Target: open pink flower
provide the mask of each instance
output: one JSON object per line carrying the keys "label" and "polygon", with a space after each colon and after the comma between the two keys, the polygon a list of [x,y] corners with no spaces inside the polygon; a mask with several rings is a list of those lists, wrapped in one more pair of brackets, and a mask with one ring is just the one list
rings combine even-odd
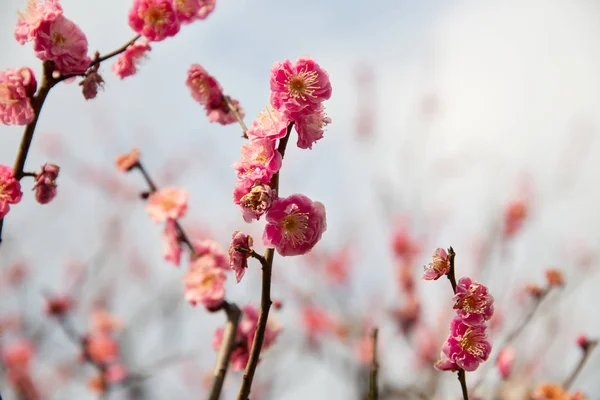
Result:
{"label": "open pink flower", "polygon": [[45,164],[41,167],[41,171],[37,173],[34,182],[33,190],[35,190],[35,198],[38,203],[42,204],[46,204],[53,200],[57,193],[57,186],[56,182],[60,169],[57,165],[51,164]]}
{"label": "open pink flower", "polygon": [[299,194],[295,194],[285,198],[280,198],[274,202],[266,215],[267,223],[263,236],[263,242],[266,247],[276,248],[279,254],[283,256],[301,255],[306,253],[314,247],[326,230],[326,214],[324,205],[319,202],[314,202],[306,196]]}
{"label": "open pink flower", "polygon": [[94,362],[101,365],[109,364],[117,360],[120,352],[119,345],[111,335],[105,332],[99,331],[97,332],[93,332],[87,335],[84,340],[85,345],[84,348],[84,357],[89,357]]}
{"label": "open pink flower", "polygon": [[464,277],[459,280],[456,287],[456,293],[454,297],[455,303],[454,307],[457,311],[457,315],[462,318],[464,323],[472,325],[482,324],[485,321],[490,320],[494,312],[493,302],[494,304],[494,298],[489,292],[486,286],[473,281],[468,277]]}
{"label": "open pink flower", "polygon": [[23,67],[18,69],[11,69],[0,71],[0,121],[6,125],[26,125],[33,121],[34,117],[34,111],[31,105],[31,100],[37,88],[37,83],[33,71],[27,67]]}
{"label": "open pink flower", "polygon": [[197,18],[201,20],[205,19],[212,13],[214,9],[216,4],[216,0],[198,0],[200,4],[200,7],[197,13]]}
{"label": "open pink flower", "polygon": [[146,209],[153,222],[158,223],[164,222],[168,219],[177,219],[183,217],[187,210],[188,196],[187,192],[183,189],[172,187],[167,187],[151,194],[146,205]]}
{"label": "open pink flower", "polygon": [[327,72],[320,67],[315,61],[309,58],[299,58],[294,65],[287,59],[282,63],[277,62],[272,66],[271,71],[270,85],[271,91],[271,106],[289,116],[290,113],[309,112],[318,108],[321,102],[330,98],[332,91],[331,86]]}
{"label": "open pink flower", "polygon": [[[204,264],[210,264],[211,267],[228,270],[229,268],[228,258],[224,250],[216,241],[209,239],[204,239],[200,240],[195,240],[193,244],[198,259],[203,259]],[[190,261],[194,261],[194,256],[193,254]]]}
{"label": "open pink flower", "polygon": [[[209,103],[206,108],[207,116],[209,122],[216,123],[223,125],[233,124],[238,122],[236,115],[231,111],[225,100],[222,100],[218,102]],[[228,96],[224,96],[232,105],[236,109],[238,114],[240,118],[244,118],[245,114],[244,109],[240,105],[238,101]]]}
{"label": "open pink flower", "polygon": [[211,75],[199,64],[192,64],[189,69],[187,74],[186,85],[190,90],[192,96],[196,101],[205,106],[214,103],[219,103],[222,101],[223,93],[222,87],[215,78]]}
{"label": "open pink flower", "polygon": [[238,172],[238,178],[242,178],[244,173],[248,170],[256,168],[258,166],[267,170],[269,175],[271,176],[278,172],[282,164],[282,159],[281,155],[277,149],[275,149],[275,143],[273,140],[263,139],[257,139],[246,143],[241,148],[241,157],[233,166]]}
{"label": "open pink flower", "polygon": [[[234,203],[240,206],[244,220],[249,223],[253,220],[257,220],[270,209],[272,203],[276,198],[276,194],[269,185],[263,184],[262,181],[257,181],[253,183],[249,180],[239,180],[234,190]],[[248,187],[247,183],[251,184],[250,188]],[[263,179],[267,177],[266,175]]]}
{"label": "open pink flower", "polygon": [[14,34],[17,41],[22,44],[35,39],[41,26],[46,23],[50,23],[54,21],[63,14],[63,11],[58,0],[28,0],[27,6],[25,12],[19,12]]}
{"label": "open pink flower", "polygon": [[77,24],[63,16],[59,16],[56,20],[42,25],[39,30],[34,42],[34,49],[38,58],[44,61],[49,60],[54,62],[56,70],[65,75],[74,74],[80,74],[86,71],[91,64],[91,60],[88,56],[88,42],[86,36]]}
{"label": "open pink flower", "polygon": [[0,165],[0,219],[4,217],[10,210],[10,204],[15,204],[19,203],[22,197],[21,186],[18,180],[14,179],[12,168],[4,165]]}
{"label": "open pink flower", "polygon": [[200,4],[199,0],[173,0],[173,8],[178,20],[183,24],[188,24],[192,22],[197,19],[197,14],[200,9],[201,4]]}
{"label": "open pink flower", "polygon": [[316,109],[309,113],[300,113],[294,116],[295,128],[298,133],[297,147],[304,149],[312,149],[312,144],[323,138],[324,130],[325,126],[331,123],[331,120],[325,113],[323,105],[321,103]]}
{"label": "open pink flower", "polygon": [[424,267],[425,272],[422,279],[429,280],[436,280],[445,275],[449,272],[450,268],[450,262],[449,257],[446,251],[442,247],[435,250],[433,257],[433,261],[429,265]]}
{"label": "open pink flower", "polygon": [[481,363],[487,360],[490,354],[492,346],[487,339],[486,329],[486,325],[479,325],[471,326],[466,324],[459,318],[454,318],[451,323],[451,333],[443,347],[441,360],[435,364],[436,369],[443,370],[454,370],[461,368],[467,371],[475,371]]}
{"label": "open pink flower", "polygon": [[165,224],[165,228],[163,232],[163,256],[166,261],[172,263],[177,266],[181,265],[180,264],[182,249],[177,228],[176,227],[176,221],[172,219],[168,219]]}
{"label": "open pink flower", "polygon": [[150,41],[161,41],[168,37],[176,35],[180,29],[180,23],[177,17],[176,11],[171,0],[134,0],[133,6],[129,13],[129,26],[136,32],[144,36]]}
{"label": "open pink flower", "polygon": [[119,171],[123,172],[127,172],[136,166],[139,162],[140,153],[138,149],[134,148],[128,153],[122,154],[117,157],[115,163]]}
{"label": "open pink flower", "polygon": [[[235,271],[236,277],[236,281],[239,283],[244,275],[248,265],[247,261],[253,244],[253,239],[249,236],[239,231],[235,231],[232,236],[232,241],[229,250],[229,265],[231,269]],[[247,250],[245,251],[241,251],[237,249]]]}
{"label": "open pink flower", "polygon": [[191,305],[195,306],[200,303],[209,308],[215,307],[219,305],[224,301],[225,295],[224,285],[226,278],[225,272],[219,268],[215,268],[210,263],[206,263],[205,257],[202,257],[191,264],[184,278],[184,297]]}
{"label": "open pink flower", "polygon": [[148,42],[149,41],[142,40],[131,45],[119,56],[117,60],[112,66],[112,72],[121,79],[135,74],[140,63],[143,59],[147,58],[147,53],[152,50]]}
{"label": "open pink flower", "polygon": [[268,106],[260,112],[258,116],[253,122],[250,128],[247,132],[247,136],[251,141],[256,140],[261,140],[265,139],[274,140],[283,138],[287,132],[287,127],[289,124],[290,120],[270,105]]}

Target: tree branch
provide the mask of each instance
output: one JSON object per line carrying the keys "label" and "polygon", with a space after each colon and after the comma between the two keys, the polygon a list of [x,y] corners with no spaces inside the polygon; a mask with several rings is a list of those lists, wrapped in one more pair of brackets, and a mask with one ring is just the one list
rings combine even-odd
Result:
{"label": "tree branch", "polygon": [[572,372],[563,383],[564,390],[569,390],[575,380],[583,369],[591,354],[595,348],[598,344],[597,340],[587,342],[583,349],[583,353],[578,364],[577,364],[575,368]]}
{"label": "tree branch", "polygon": [[371,336],[373,349],[372,360],[370,370],[369,389],[368,400],[378,400],[379,395],[378,388],[378,384],[377,380],[379,367],[377,354],[378,340],[378,328],[373,328]]}

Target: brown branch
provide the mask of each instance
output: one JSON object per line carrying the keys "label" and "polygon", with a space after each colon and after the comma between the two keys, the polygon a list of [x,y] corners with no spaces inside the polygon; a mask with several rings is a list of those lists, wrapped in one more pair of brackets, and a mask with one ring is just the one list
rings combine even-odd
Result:
{"label": "brown branch", "polygon": [[371,335],[373,349],[371,366],[370,367],[370,372],[369,387],[368,400],[378,400],[379,395],[378,388],[378,384],[377,380],[379,367],[377,354],[378,340],[378,328],[374,328]]}
{"label": "brown branch", "polygon": [[220,348],[214,373],[210,392],[209,393],[209,400],[218,400],[220,396],[228,368],[231,355],[235,347],[235,341],[237,337],[238,326],[241,315],[240,309],[234,304],[225,303],[224,307],[227,317],[227,323],[223,335],[223,341]]}
{"label": "brown branch", "polygon": [[[247,400],[250,394],[252,383],[257,366],[264,339],[268,318],[269,311],[272,303],[270,296],[271,286],[272,267],[274,256],[274,248],[268,248],[265,252],[264,258],[266,262],[262,266],[262,280],[261,303],[258,321],[249,359],[243,376],[242,383],[237,399],[240,400]],[[283,159],[287,144],[293,126],[293,122],[288,125],[286,136],[279,141],[278,150]],[[271,181],[271,187],[277,193],[279,193],[279,170],[273,177]]]}
{"label": "brown branch", "polygon": [[228,96],[223,95],[222,98],[223,100],[227,105],[230,111],[234,114],[240,125],[243,133],[242,138],[248,138],[247,133],[247,127],[244,122],[240,114],[239,113],[239,109],[233,105]]}
{"label": "brown branch", "polygon": [[583,348],[583,353],[578,363],[575,368],[572,372],[566,379],[563,384],[564,390],[569,390],[575,380],[583,369],[593,351],[598,344],[598,340],[594,340],[588,342]]}

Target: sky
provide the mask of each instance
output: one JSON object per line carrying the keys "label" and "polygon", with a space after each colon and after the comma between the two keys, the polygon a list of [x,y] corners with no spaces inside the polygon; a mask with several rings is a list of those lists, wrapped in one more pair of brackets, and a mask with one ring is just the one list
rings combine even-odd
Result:
{"label": "sky", "polygon": [[[38,279],[58,289],[60,279],[51,271],[69,258],[88,258],[102,244],[101,218],[122,206],[128,239],[144,245],[148,256],[160,259],[159,228],[149,225],[142,206],[135,201],[121,202],[100,193],[74,160],[62,164],[61,153],[49,153],[50,144],[62,143],[78,158],[111,175],[115,156],[135,146],[141,149],[147,168],[158,171],[180,154],[189,162],[171,183],[184,186],[191,192],[190,219],[214,227],[215,238],[226,245],[232,230],[246,228],[230,200],[235,177],[231,165],[239,155],[240,127],[210,125],[184,84],[186,71],[193,62],[201,64],[220,81],[226,93],[241,101],[248,122],[269,102],[269,69],[274,61],[310,55],[329,72],[334,93],[325,106],[332,121],[324,137],[311,151],[294,148],[286,154],[281,190],[286,193],[304,193],[327,206],[328,230],[320,247],[333,249],[349,240],[356,241],[357,260],[352,283],[357,297],[348,301],[362,308],[375,293],[383,293],[387,302],[395,299],[388,238],[396,219],[384,212],[374,182],[386,181],[393,215],[405,219],[428,248],[453,246],[462,257],[465,276],[476,268],[471,247],[497,219],[507,201],[523,193],[524,184],[532,198],[532,215],[519,240],[509,248],[509,262],[498,261],[491,277],[508,276],[511,284],[539,278],[549,265],[565,268],[568,277],[581,282],[561,307],[570,310],[564,321],[565,336],[584,331],[600,335],[600,324],[590,316],[593,309],[574,305],[595,303],[599,278],[594,275],[584,280],[572,266],[572,247],[578,245],[599,251],[600,153],[597,130],[600,125],[600,3],[593,1],[453,1],[306,1],[293,3],[273,0],[258,1],[218,1],[215,12],[205,21],[183,27],[177,36],[152,45],[152,51],[135,76],[121,81],[111,73],[109,61],[99,69],[107,83],[96,99],[85,102],[76,84],[63,84],[52,90],[43,110],[27,165],[31,170],[47,161],[61,164],[61,193],[51,205],[40,207],[27,195],[6,220],[0,263],[5,264],[24,255],[40,268]],[[88,36],[90,51],[110,52],[135,36],[127,24],[128,1],[85,2],[61,0],[66,16],[77,22]],[[12,35],[17,10],[24,7],[25,0],[3,0],[0,18],[0,69],[30,66],[39,74],[42,69],[29,44],[20,47]],[[299,399],[318,390],[324,398],[341,393],[345,384],[318,369],[295,393],[286,393],[286,399]],[[1,126],[0,131],[0,163],[12,165],[22,128]],[[357,140],[356,121],[360,104],[369,104],[375,134],[368,140]],[[356,73],[359,66],[370,68],[374,77],[372,95],[358,99]],[[429,307],[436,308],[437,288],[424,287]],[[427,99],[435,104],[437,112],[425,118],[420,110]],[[171,283],[179,278],[159,262],[155,267]],[[123,183],[140,188],[139,179],[114,175]],[[236,287],[233,293],[249,301],[257,296]],[[301,263],[293,259],[291,276],[301,275]],[[507,289],[497,280],[488,282],[493,292]],[[407,367],[401,363],[389,362],[390,369]]]}

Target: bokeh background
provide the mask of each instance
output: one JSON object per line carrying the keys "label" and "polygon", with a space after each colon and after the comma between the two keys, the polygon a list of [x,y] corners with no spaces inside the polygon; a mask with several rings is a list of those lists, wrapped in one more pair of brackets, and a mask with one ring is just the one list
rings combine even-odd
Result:
{"label": "bokeh background", "polygon": [[[326,204],[329,228],[311,257],[276,259],[273,295],[285,305],[275,314],[285,327],[277,345],[265,355],[256,379],[266,381],[262,399],[354,398],[357,394],[356,376],[332,367],[330,352],[348,357],[341,366],[354,365],[352,345],[340,346],[335,337],[325,340],[316,355],[304,351],[305,337],[297,291],[312,293],[316,303],[358,328],[367,319],[382,329],[382,378],[400,387],[421,378],[412,356],[415,344],[402,338],[390,310],[402,306],[391,243],[394,232],[405,228],[422,249],[414,263],[423,320],[442,329],[436,344],[441,346],[450,302],[447,282],[423,282],[417,278],[435,248],[453,246],[457,253],[458,276],[478,273],[485,259],[488,266],[482,279],[496,297],[508,330],[519,321],[527,304],[519,294],[525,282],[543,282],[544,270],[551,267],[562,269],[568,285],[545,304],[528,334],[517,343],[519,356],[533,356],[526,350],[545,345],[535,357],[540,363],[525,380],[531,383],[562,380],[580,357],[573,339],[579,334],[599,335],[596,253],[599,249],[600,113],[600,3],[596,1],[454,1],[264,1],[220,1],[210,18],[184,27],[177,36],[156,44],[136,75],[121,81],[110,72],[110,60],[99,69],[107,83],[96,99],[86,102],[75,82],[54,87],[43,109],[26,167],[31,171],[48,161],[61,165],[59,197],[46,207],[35,203],[25,180],[23,200],[5,220],[0,266],[6,271],[17,263],[27,266],[27,282],[16,288],[4,285],[0,310],[7,316],[19,313],[27,322],[19,335],[42,326],[48,337],[38,349],[35,373],[49,381],[56,364],[75,358],[78,351],[43,314],[43,291],[68,291],[78,270],[88,271],[79,293],[75,324],[84,331],[90,304],[102,297],[126,324],[121,344],[131,370],[139,372],[170,355],[177,361],[156,370],[143,384],[138,398],[201,398],[203,377],[213,366],[212,333],[224,318],[187,305],[181,295],[181,272],[161,259],[160,227],[151,223],[136,193],[145,188],[140,176],[119,174],[114,167],[114,158],[136,146],[159,185],[183,185],[190,193],[190,209],[182,225],[196,235],[213,238],[227,248],[233,230],[242,229],[259,239],[262,223],[246,225],[231,200],[235,174],[230,165],[239,157],[240,127],[210,124],[184,84],[189,64],[199,63],[219,80],[227,94],[241,101],[248,125],[269,100],[269,70],[274,61],[310,55],[329,72],[334,93],[325,106],[333,124],[312,150],[288,149],[282,172],[282,194],[303,193]],[[134,36],[126,21],[130,1],[85,2],[61,0],[66,16],[79,24],[89,39],[90,51],[110,52]],[[20,46],[12,36],[17,10],[25,8],[25,0],[2,0],[0,18],[0,69],[29,66],[41,74],[41,66],[30,45]],[[343,285],[325,285],[316,264],[342,249],[350,249],[349,276]],[[529,206],[526,222],[516,237],[502,241],[496,235],[509,202],[524,198]],[[240,304],[259,303],[260,269],[254,265],[240,285],[229,279],[227,296]],[[0,163],[12,165],[23,129],[2,126],[0,130]],[[82,371],[77,382],[58,386],[50,399],[95,398]],[[593,399],[600,399],[600,385],[594,377],[600,360],[596,354],[575,384]],[[460,389],[451,373],[441,374],[439,398],[457,398]],[[240,376],[232,373],[224,398],[233,398]],[[113,393],[114,398],[128,398],[134,391],[123,390]],[[499,379],[491,373],[485,382],[493,387]],[[9,342],[15,334],[8,331],[2,339]],[[556,339],[546,346],[548,335]]]}

